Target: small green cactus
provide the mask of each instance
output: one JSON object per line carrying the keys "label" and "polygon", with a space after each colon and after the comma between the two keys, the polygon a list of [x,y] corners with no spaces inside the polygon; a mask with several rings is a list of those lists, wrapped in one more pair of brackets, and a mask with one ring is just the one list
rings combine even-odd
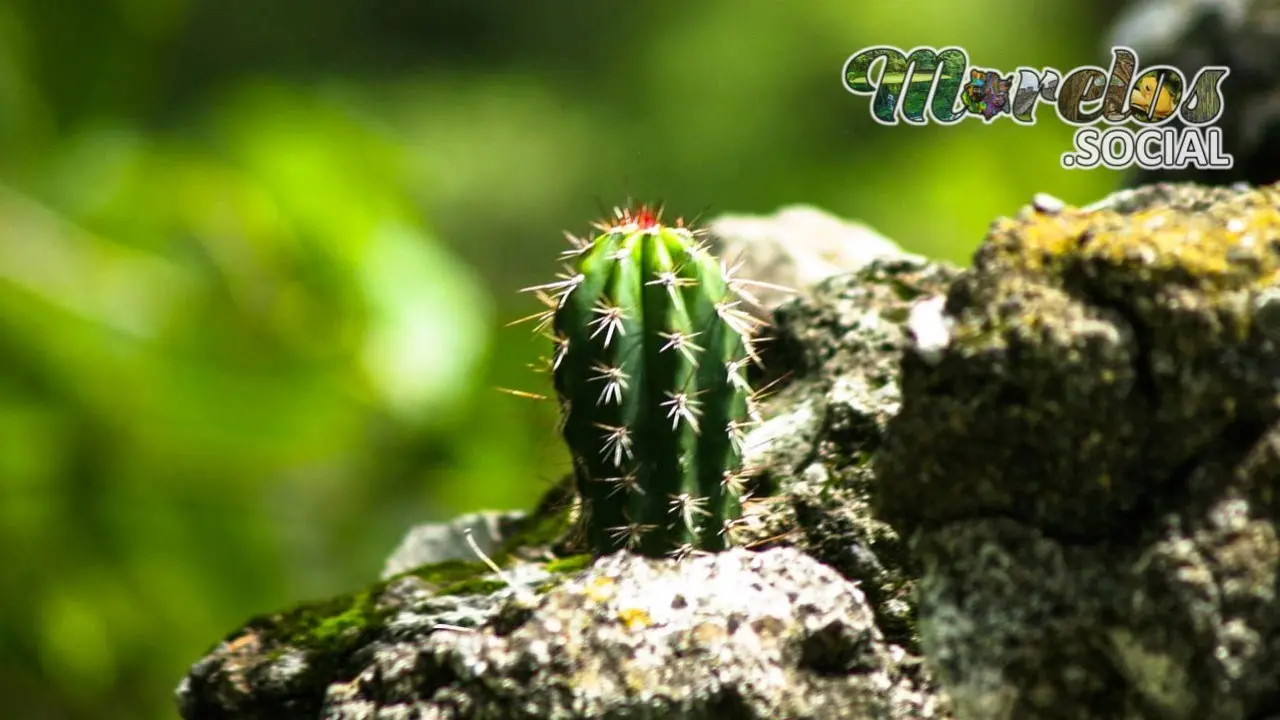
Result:
{"label": "small green cactus", "polygon": [[664,226],[658,212],[643,207],[634,211],[621,209],[589,239],[569,237],[573,247],[563,254],[568,263],[558,281],[530,288],[548,307],[536,317],[555,345],[551,365],[562,412],[562,433],[573,457],[581,524],[588,546],[598,555],[625,548],[652,557],[728,548],[732,528],[741,516],[743,496],[742,438],[755,415],[753,394],[746,378],[746,364],[756,358],[751,338],[761,321],[739,308],[740,299],[751,297],[694,231],[680,222]]}

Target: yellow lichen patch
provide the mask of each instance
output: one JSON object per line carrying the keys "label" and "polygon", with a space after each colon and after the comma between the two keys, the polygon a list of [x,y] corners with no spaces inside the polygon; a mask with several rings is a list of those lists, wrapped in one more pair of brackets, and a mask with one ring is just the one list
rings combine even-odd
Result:
{"label": "yellow lichen patch", "polygon": [[728,636],[727,630],[723,625],[712,622],[701,622],[692,629],[692,636],[701,644],[705,646],[710,645],[725,640]]}
{"label": "yellow lichen patch", "polygon": [[1038,274],[1056,274],[1069,267],[1091,266],[1097,270],[1112,269],[1137,282],[1169,282],[1206,289],[1235,289],[1261,286],[1272,282],[1280,268],[1280,255],[1275,242],[1280,239],[1280,212],[1272,195],[1261,192],[1249,202],[1222,203],[1197,212],[1165,207],[1127,214],[1106,210],[1096,211],[1068,208],[1058,214],[1037,214],[997,221],[990,233],[987,260]]}
{"label": "yellow lichen patch", "polygon": [[600,674],[598,667],[594,664],[586,664],[579,669],[577,673],[573,676],[573,687],[579,691],[591,694],[597,694],[607,689],[607,686]]}
{"label": "yellow lichen patch", "polygon": [[653,679],[651,675],[641,670],[629,667],[625,667],[623,671],[623,679],[626,686],[633,694],[638,694],[644,692],[654,692],[655,688],[651,687]]}
{"label": "yellow lichen patch", "polygon": [[1072,221],[1078,210],[1070,209],[1061,215],[1049,217],[1038,217],[1031,223],[1008,218],[1000,218],[994,225],[988,238],[989,246],[1001,260],[1034,272],[1040,272],[1056,264],[1058,260],[1077,244],[1082,229],[1077,218]]}
{"label": "yellow lichen patch", "polygon": [[1280,213],[1275,208],[1267,207],[1245,212],[1224,223],[1210,215],[1175,214],[1167,210],[1143,212],[1128,219],[1136,230],[1129,237],[1118,233],[1103,233],[1085,252],[1113,263],[1132,258],[1136,246],[1143,260],[1153,270],[1182,270],[1192,277],[1201,279],[1215,285],[1247,276],[1257,278],[1261,268],[1267,276],[1276,268],[1276,257],[1265,241],[1280,236]]}
{"label": "yellow lichen patch", "polygon": [[642,608],[623,608],[618,611],[617,616],[621,623],[630,631],[642,630],[652,626],[652,619],[648,611]]}
{"label": "yellow lichen patch", "polygon": [[584,595],[589,599],[597,603],[602,603],[607,601],[614,596],[616,584],[612,578],[604,576],[599,576],[592,581],[584,590]]}

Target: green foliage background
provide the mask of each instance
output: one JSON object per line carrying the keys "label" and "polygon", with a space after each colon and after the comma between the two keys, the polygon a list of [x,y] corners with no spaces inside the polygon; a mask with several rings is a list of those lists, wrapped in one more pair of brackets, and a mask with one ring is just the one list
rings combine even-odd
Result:
{"label": "green foliage background", "polygon": [[545,393],[550,383],[525,369],[543,349],[522,329],[503,325],[535,309],[515,289],[550,278],[563,229],[579,230],[625,197],[666,200],[669,213],[767,212],[804,201],[869,223],[913,250],[964,263],[993,217],[1013,212],[1037,190],[1085,203],[1115,185],[1116,176],[1057,169],[1072,132],[1062,124],[884,128],[870,122],[869,100],[844,93],[838,77],[845,58],[867,44],[965,46],[979,64],[1066,67],[1105,60],[1097,45],[1110,3],[910,0],[898,2],[711,0],[696,2],[290,0],[232,3],[209,0],[11,0],[0,5],[0,690],[7,718],[173,718],[171,691],[189,664],[248,615],[364,584],[410,524],[485,507],[527,507],[566,466],[551,406],[498,393],[498,385]]}

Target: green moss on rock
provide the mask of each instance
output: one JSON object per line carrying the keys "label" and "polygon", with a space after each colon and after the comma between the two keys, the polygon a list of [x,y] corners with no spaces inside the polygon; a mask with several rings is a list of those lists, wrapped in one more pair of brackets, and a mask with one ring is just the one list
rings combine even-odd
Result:
{"label": "green moss on rock", "polygon": [[[359,591],[324,600],[304,603],[286,611],[258,616],[231,637],[232,641],[251,632],[270,650],[268,654],[276,659],[291,650],[325,657],[327,667],[361,644],[369,632],[377,630],[392,611],[379,603],[387,587],[410,576],[421,582],[427,592],[439,596],[487,595],[502,589],[507,585],[484,563],[478,559],[474,561],[451,560],[420,566],[371,585]],[[574,555],[548,560],[550,549],[567,538],[571,530],[571,509],[564,486],[558,486],[550,491],[537,508],[502,545],[491,559],[501,567],[508,567],[522,557],[527,561],[537,557],[546,563],[546,571],[553,573],[569,573],[583,569],[591,561],[588,555]]]}
{"label": "green moss on rock", "polygon": [[470,581],[491,573],[490,569],[479,560],[471,561],[450,560],[431,564],[423,565],[393,577],[392,580],[409,576],[415,577],[423,581],[435,592],[440,592],[443,588]]}
{"label": "green moss on rock", "polygon": [[447,585],[438,591],[437,595],[458,596],[485,595],[504,589],[507,585],[504,581],[495,579],[481,578],[474,578]]}
{"label": "green moss on rock", "polygon": [[249,621],[237,637],[251,631],[266,645],[273,648],[277,655],[289,649],[328,655],[341,655],[344,649],[358,643],[364,633],[377,627],[383,618],[375,607],[375,596],[382,591],[384,583],[379,583],[373,587],[359,592],[346,594],[325,600],[303,603],[287,611],[259,616]]}
{"label": "green moss on rock", "polygon": [[545,568],[548,572],[555,574],[577,573],[590,565],[593,559],[590,554],[580,554],[562,558],[548,562]]}
{"label": "green moss on rock", "polygon": [[546,493],[532,513],[521,522],[515,532],[503,542],[498,555],[505,559],[512,556],[535,558],[546,555],[548,551],[558,555],[574,554],[575,537],[574,522],[574,481],[572,476],[566,476]]}

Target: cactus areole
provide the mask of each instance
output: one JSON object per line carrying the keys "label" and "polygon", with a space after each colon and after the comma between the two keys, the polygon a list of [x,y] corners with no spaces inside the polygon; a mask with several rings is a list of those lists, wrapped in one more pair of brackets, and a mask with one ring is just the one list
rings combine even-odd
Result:
{"label": "cactus areole", "polygon": [[540,325],[553,339],[552,372],[562,411],[562,433],[573,457],[582,529],[593,553],[606,554],[623,548],[654,557],[725,549],[742,510],[742,436],[754,416],[752,392],[746,380],[746,365],[754,356],[751,337],[759,321],[739,308],[740,284],[693,230],[678,222],[664,226],[657,211],[620,209],[589,238],[569,237],[573,247],[564,253],[568,263],[559,281],[531,288],[548,306]]}

